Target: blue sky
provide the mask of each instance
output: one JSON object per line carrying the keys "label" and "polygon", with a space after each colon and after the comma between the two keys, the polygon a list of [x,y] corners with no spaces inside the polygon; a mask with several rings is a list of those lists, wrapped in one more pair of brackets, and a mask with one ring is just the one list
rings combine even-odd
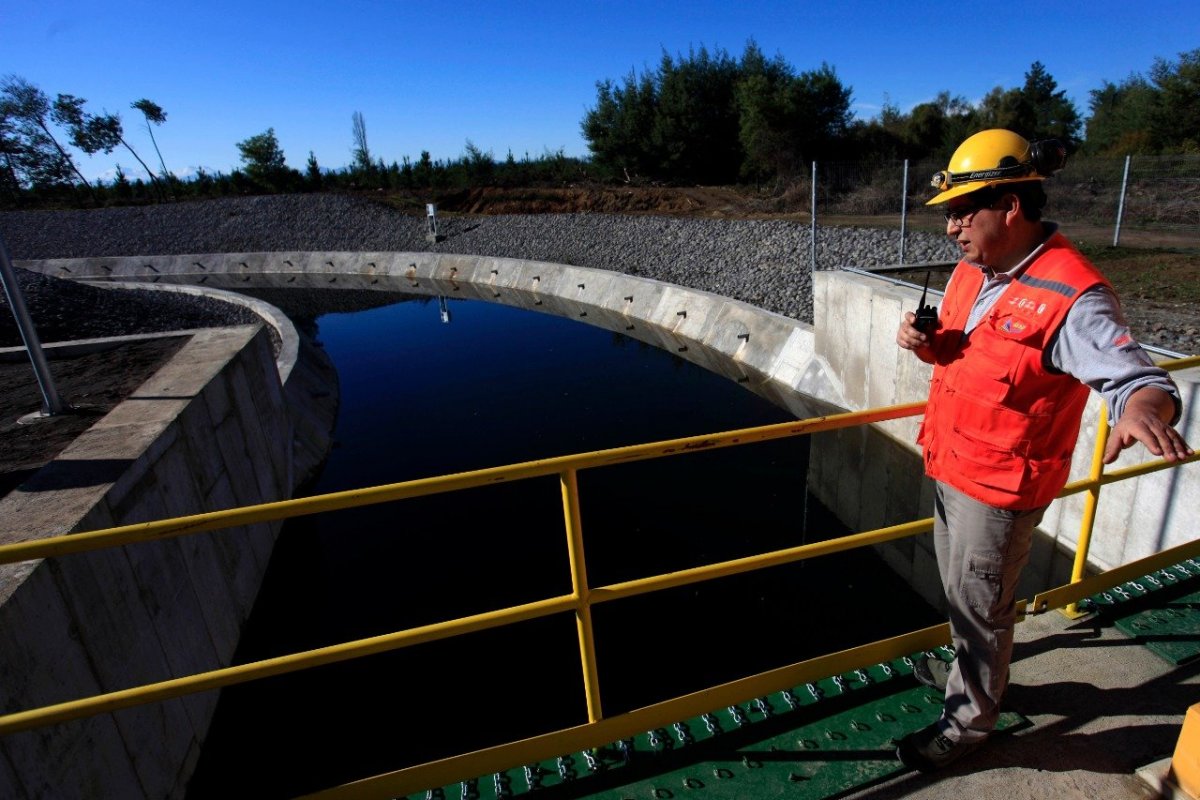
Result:
{"label": "blue sky", "polygon": [[[1148,4],[1099,0],[1085,4],[948,2],[837,2],[593,0],[328,2],[117,0],[102,2],[1,0],[0,74],[21,76],[52,97],[61,92],[87,98],[89,110],[121,113],[129,143],[151,164],[155,156],[142,120],[129,104],[144,96],[164,107],[168,122],[154,130],[169,170],[183,172],[199,167],[227,173],[241,165],[236,143],[273,127],[289,164],[302,170],[311,150],[323,167],[343,167],[351,161],[353,113],[363,113],[371,155],[390,163],[428,150],[436,160],[462,157],[468,141],[499,160],[561,151],[570,157],[588,155],[579,124],[595,102],[597,81],[653,70],[664,51],[677,56],[702,46],[738,57],[751,39],[769,56],[780,55],[799,72],[829,64],[852,93],[855,116],[869,120],[887,100],[905,111],[945,90],[975,102],[995,86],[1018,87],[1033,61],[1040,61],[1086,117],[1090,90],[1149,70],[1157,56],[1171,61],[1200,46],[1200,3],[1169,0]],[[134,176],[137,164],[125,150],[80,160],[88,177],[111,176],[115,163]]]}

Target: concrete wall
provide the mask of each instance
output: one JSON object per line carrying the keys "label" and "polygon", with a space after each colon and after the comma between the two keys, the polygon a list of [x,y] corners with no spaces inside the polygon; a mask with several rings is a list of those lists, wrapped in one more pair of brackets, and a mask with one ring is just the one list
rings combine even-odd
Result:
{"label": "concrete wall", "polygon": [[[268,335],[262,325],[195,331],[168,365],[73,443],[57,459],[0,502],[0,542],[20,541],[284,498],[292,492],[289,415]],[[0,567],[0,706],[6,713],[228,666],[254,601],[278,528],[261,525]],[[41,798],[182,797],[216,706],[216,691],[0,737],[0,796]]]}
{"label": "concrete wall", "polygon": [[231,289],[254,288],[306,288],[396,291],[494,302],[570,318],[622,333],[688,359],[768,397],[802,417],[840,405],[840,392],[824,359],[815,352],[811,326],[788,317],[764,311],[746,303],[653,280],[604,270],[541,262],[474,256],[395,252],[274,252],[19,261],[17,266],[59,277],[100,282],[154,281],[159,286],[190,284],[194,287]]}

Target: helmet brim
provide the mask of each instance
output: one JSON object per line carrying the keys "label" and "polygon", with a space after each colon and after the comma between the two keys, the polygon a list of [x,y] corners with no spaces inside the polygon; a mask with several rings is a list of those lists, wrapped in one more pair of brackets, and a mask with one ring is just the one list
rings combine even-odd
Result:
{"label": "helmet brim", "polygon": [[925,203],[925,205],[937,205],[958,197],[992,186],[1016,183],[1028,182],[1036,180],[1045,181],[1045,176],[1023,176],[1019,178],[1002,179],[986,181],[975,181],[953,186],[939,193]]}

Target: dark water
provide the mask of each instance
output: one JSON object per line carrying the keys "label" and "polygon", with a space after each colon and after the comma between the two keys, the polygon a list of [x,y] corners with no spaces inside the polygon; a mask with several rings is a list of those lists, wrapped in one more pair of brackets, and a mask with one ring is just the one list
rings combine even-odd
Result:
{"label": "dark water", "polygon": [[[335,448],[311,493],[321,493],[573,453],[784,421],[792,416],[751,392],[661,349],[573,321],[475,301],[449,303],[452,322],[441,323],[436,302],[411,301],[369,310],[321,316],[318,337],[338,367],[342,389]],[[565,615],[224,689],[189,795],[194,800],[227,796],[288,797],[447,755],[587,721],[573,616]],[[568,593],[570,583],[558,479],[540,479],[293,520],[284,528],[236,659],[245,662]],[[842,555],[594,607],[603,710],[607,716],[716,683],[938,621],[871,552]],[[804,489],[810,448],[804,438],[583,471],[579,476],[587,566],[592,587],[830,537],[845,531]]]}

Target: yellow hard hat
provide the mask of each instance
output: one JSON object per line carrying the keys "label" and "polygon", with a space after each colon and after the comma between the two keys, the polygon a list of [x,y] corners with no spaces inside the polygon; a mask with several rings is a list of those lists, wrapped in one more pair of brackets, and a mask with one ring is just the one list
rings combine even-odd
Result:
{"label": "yellow hard hat", "polygon": [[930,184],[941,191],[925,204],[930,205],[938,204],[992,185],[1044,179],[1065,166],[1066,150],[1060,141],[1051,139],[1031,143],[1022,136],[1006,129],[988,129],[975,134],[965,140],[953,153],[948,168],[934,174]]}

